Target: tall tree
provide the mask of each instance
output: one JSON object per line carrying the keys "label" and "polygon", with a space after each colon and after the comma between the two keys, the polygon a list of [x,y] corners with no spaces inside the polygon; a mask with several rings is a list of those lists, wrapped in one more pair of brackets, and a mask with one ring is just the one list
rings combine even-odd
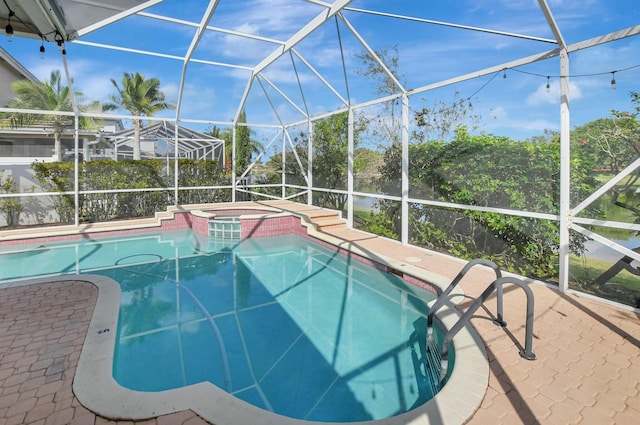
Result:
{"label": "tall tree", "polygon": [[[312,168],[313,186],[328,189],[346,190],[348,175],[348,113],[344,112],[335,114],[315,122],[313,128],[313,164]],[[347,194],[331,191],[321,193],[315,198],[318,205],[343,211],[347,200]],[[364,125],[359,119],[354,122],[353,143],[356,153],[360,142],[360,138]],[[357,159],[354,163],[355,171],[359,171],[367,165]]]}
{"label": "tall tree", "polygon": [[[581,161],[589,163],[592,168],[602,171],[607,170],[613,173],[618,173],[636,160],[640,155],[640,92],[630,92],[633,109],[626,111],[611,110],[612,118],[599,118],[573,130],[572,135],[572,143],[576,147],[574,156]],[[618,207],[625,209],[635,217],[635,222],[640,223],[640,196],[637,191],[638,183],[640,179],[640,169],[636,169],[625,179],[611,189],[610,196],[611,202]]]}
{"label": "tall tree", "polygon": [[[151,117],[161,111],[168,109],[174,109],[174,105],[165,101],[165,94],[159,89],[160,81],[156,78],[145,79],[145,76],[137,72],[133,74],[124,72],[121,82],[121,87],[113,78],[111,81],[118,93],[111,96],[112,103],[105,104],[105,108],[109,110],[124,109],[130,112],[132,116],[138,117],[143,116]],[[133,118],[134,132],[133,159],[138,161],[141,157],[140,150],[140,137],[142,121],[140,118]]]}
{"label": "tall tree", "polygon": [[224,141],[224,159],[223,157],[224,165],[223,163],[224,169],[227,173],[231,173],[231,151],[230,147],[232,134],[228,128],[222,129],[213,124],[213,126],[204,131],[204,133],[210,136]]}
{"label": "tall tree", "polygon": [[[9,102],[9,108],[22,109],[30,109],[48,111],[73,111],[72,96],[76,97],[78,107],[81,111],[94,110],[99,110],[99,103],[94,102],[89,105],[82,105],[83,96],[81,92],[71,93],[69,86],[63,84],[60,70],[52,70],[49,79],[41,82],[35,82],[28,80],[19,80],[11,84],[12,89],[17,96]],[[13,125],[28,126],[44,120],[51,123],[53,129],[54,147],[54,153],[60,160],[62,155],[61,138],[64,127],[73,125],[73,117],[51,114],[35,114],[13,113],[9,116]],[[96,125],[94,120],[86,117],[80,117],[79,127],[86,128]]]}
{"label": "tall tree", "polygon": [[[254,133],[252,129],[245,125],[238,125],[236,129],[236,154],[235,158],[236,166],[236,172],[238,176],[245,172],[251,163],[254,154],[259,154],[261,145],[251,137]],[[247,120],[246,117],[246,113],[243,109],[239,116],[238,123],[242,124],[246,124]],[[230,146],[227,152],[231,152]]]}
{"label": "tall tree", "polygon": [[[251,128],[245,125],[238,125],[236,131],[236,171],[239,176],[248,168],[252,161],[254,155],[260,153],[261,144],[253,138],[254,132]],[[224,140],[225,144],[225,170],[230,173],[232,169],[231,159],[232,157],[232,149],[233,133],[230,127],[222,129],[214,125],[205,133],[211,136]],[[238,124],[246,124],[246,113],[243,109],[238,118]]]}
{"label": "tall tree", "polygon": [[[355,69],[356,74],[363,76],[372,84],[374,95],[382,97],[392,95],[400,91],[395,81],[403,79],[398,70],[399,64],[399,50],[398,45],[394,45],[388,49],[382,49],[375,52],[375,56],[368,52],[354,55],[360,62],[359,67]],[[383,103],[381,108],[375,116],[369,116],[367,124],[373,136],[381,138],[386,142],[396,143],[400,141],[401,117],[398,115],[400,110],[400,99],[397,98]],[[389,75],[385,69],[381,66],[376,57],[383,62],[392,75]]]}

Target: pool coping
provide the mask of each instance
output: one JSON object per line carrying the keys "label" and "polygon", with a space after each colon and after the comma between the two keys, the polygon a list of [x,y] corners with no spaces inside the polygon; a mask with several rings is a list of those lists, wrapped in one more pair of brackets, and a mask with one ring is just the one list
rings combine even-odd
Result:
{"label": "pool coping", "polygon": [[[254,425],[306,425],[327,423],[290,418],[266,411],[241,400],[210,383],[201,383],[177,389],[151,393],[130,390],[119,385],[112,375],[120,301],[120,285],[106,276],[86,274],[43,277],[10,282],[0,287],[63,281],[84,281],[92,284],[98,288],[98,297],[78,363],[73,383],[73,392],[82,405],[97,414],[106,418],[124,420],[142,420],[186,410],[191,410],[206,420],[219,425],[250,423]],[[479,407],[487,390],[489,377],[489,368],[486,350],[479,336],[470,324],[466,324],[453,339],[456,356],[455,364],[447,383],[433,399],[410,411],[385,419],[351,423],[374,425],[382,424],[395,425],[464,424]],[[447,283],[443,277],[406,262],[395,260],[360,248],[343,240],[318,231],[308,216],[303,213],[289,212],[294,215],[299,216],[309,235],[337,247],[432,283],[442,289]],[[435,315],[446,329],[450,329],[461,316],[452,302],[448,302]]]}

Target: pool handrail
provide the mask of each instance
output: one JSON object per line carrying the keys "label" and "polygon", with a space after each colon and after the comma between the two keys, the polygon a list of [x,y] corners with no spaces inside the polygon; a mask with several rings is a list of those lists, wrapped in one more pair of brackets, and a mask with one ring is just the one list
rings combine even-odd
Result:
{"label": "pool handrail", "polygon": [[[427,336],[431,338],[433,330],[433,317],[437,310],[443,306],[448,300],[449,295],[471,268],[480,265],[491,268],[496,273],[496,279],[502,278],[502,273],[498,266],[493,262],[486,259],[478,258],[468,262],[461,270],[447,287],[438,297],[434,303],[430,306],[427,318]],[[502,288],[500,287],[497,291],[497,317],[495,322],[501,326],[506,326],[506,324],[503,320],[503,297]]]}
{"label": "pool handrail", "polygon": [[520,356],[528,360],[535,360],[536,357],[532,350],[533,333],[534,303],[533,293],[526,283],[516,277],[503,277],[498,267],[492,261],[481,259],[475,259],[465,265],[452,282],[438,298],[431,308],[427,317],[427,347],[433,350],[438,350],[432,333],[433,313],[444,304],[452,290],[469,270],[476,265],[483,265],[491,267],[498,277],[487,286],[480,296],[476,297],[471,305],[446,333],[443,338],[442,347],[439,353],[435,352],[431,354],[440,359],[440,387],[446,378],[448,370],[448,348],[453,338],[464,326],[468,324],[476,311],[492,293],[495,289],[498,300],[498,310],[497,317],[493,322],[505,328],[506,324],[503,319],[503,284],[512,283],[521,287],[525,292],[527,301],[526,310],[525,345],[519,352]]}

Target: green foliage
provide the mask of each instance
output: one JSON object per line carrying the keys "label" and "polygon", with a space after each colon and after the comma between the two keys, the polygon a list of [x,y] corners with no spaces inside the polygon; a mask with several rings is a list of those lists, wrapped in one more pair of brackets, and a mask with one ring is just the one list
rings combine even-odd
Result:
{"label": "green foliage", "polygon": [[[179,163],[178,184],[180,188],[196,187],[203,186],[217,186],[230,185],[231,183],[228,175],[220,172],[218,161],[186,159],[180,159]],[[178,199],[178,203],[182,205],[205,203],[228,202],[231,200],[230,193],[221,189],[188,189],[179,191]],[[170,161],[170,170],[173,171],[174,167],[174,161]]]}
{"label": "green foliage", "polygon": [[[243,109],[238,118],[238,125],[236,128],[236,145],[235,160],[237,177],[243,174],[252,163],[255,155],[260,153],[262,145],[252,137],[256,134],[249,126],[245,125],[247,120],[246,113]],[[228,173],[232,172],[233,133],[231,128],[220,128],[214,125],[207,130],[205,134],[224,140],[225,148],[225,168]]]}
{"label": "green foliage", "polygon": [[370,212],[366,217],[360,217],[364,222],[358,227],[364,231],[392,239],[399,240],[398,234],[393,231],[393,227],[391,219],[386,214],[374,212]]}
{"label": "green foliage", "polygon": [[[545,143],[518,142],[508,138],[488,135],[470,136],[463,128],[459,128],[452,143],[428,142],[410,144],[409,148],[411,197],[469,205],[557,214],[559,210],[559,143],[554,140]],[[539,277],[555,277],[555,266],[559,241],[558,222],[470,210],[459,211],[416,204],[411,210],[412,242],[469,259],[476,257],[491,258],[507,270]],[[573,163],[572,191],[579,197],[583,197],[597,184],[582,162]],[[385,154],[385,165],[381,168],[383,187],[398,184],[401,170],[387,164],[395,164],[402,150],[396,143]],[[399,233],[401,224],[397,204],[381,200],[380,209],[393,221],[395,232]],[[579,251],[580,245],[576,242],[574,249]]]}
{"label": "green foliage", "polygon": [[[313,186],[328,189],[346,190],[347,186],[348,164],[348,112],[336,114],[315,122],[313,128],[313,164],[312,168]],[[313,201],[318,205],[342,211],[345,207],[348,196],[331,190],[330,192],[320,192]],[[354,124],[354,150],[358,150],[359,138],[364,124],[357,120]],[[362,161],[354,161],[354,171],[357,172],[367,165]]]}
{"label": "green foliage", "polygon": [[[254,133],[247,125],[239,125],[236,129],[236,154],[235,158],[236,168],[236,172],[238,176],[242,175],[251,164],[254,154],[258,154],[260,151],[260,144],[251,137]],[[246,112],[242,111],[237,122],[244,124],[246,123]],[[228,152],[231,152],[231,146],[229,146]]]}
{"label": "green foliage", "polygon": [[[0,199],[0,211],[5,215],[5,219],[9,227],[19,224],[19,217],[23,210],[23,205],[20,198],[15,198],[4,198]],[[13,178],[9,175],[3,178],[4,170],[0,170],[0,193],[12,194],[20,192],[18,185]]]}
{"label": "green foliage", "polygon": [[[41,184],[44,190],[50,192],[65,192],[72,191],[74,186],[74,163],[70,162],[54,162],[50,163],[38,162],[34,162],[31,167],[35,172],[35,177]],[[57,212],[62,223],[71,223],[74,219],[75,204],[73,195],[67,194],[51,197],[53,209]]]}
{"label": "green foliage", "polygon": [[[313,163],[312,170],[314,187],[329,189],[346,190],[347,186],[348,164],[348,112],[343,112],[314,122],[313,129]],[[300,161],[300,166],[293,151],[285,152],[286,183],[297,185],[306,185],[303,175],[308,167],[307,156],[308,137],[304,132],[293,137],[294,148]],[[323,192],[318,191],[314,195],[314,204],[342,211],[346,205],[347,195],[335,191]],[[281,183],[279,176],[282,172],[283,167],[281,155],[273,155],[266,166],[274,171],[273,176],[267,179],[267,183],[277,184]],[[357,121],[354,125],[354,148],[357,152],[358,138],[362,130],[362,123]],[[354,160],[354,170],[358,171],[363,169],[369,165],[364,158]],[[271,192],[279,197],[280,189],[272,189]]]}
{"label": "green foliage", "polygon": [[636,115],[625,112],[612,111],[614,117],[597,119],[575,129],[572,133],[572,148],[575,156],[581,160],[589,163],[592,169],[606,170],[614,172],[620,171],[634,160],[640,153],[638,142],[640,135],[640,122],[636,119]]}
{"label": "green foliage", "polygon": [[[632,92],[630,94],[633,107],[631,111],[623,111],[611,110],[612,117],[598,119],[577,128],[572,132],[573,162],[578,161],[587,164],[592,170],[607,171],[614,174],[628,166],[640,156],[640,121],[637,117],[640,113],[640,93]],[[614,206],[623,209],[626,213],[635,218],[635,223],[640,223],[640,196],[637,192],[637,186],[640,181],[640,169],[636,169],[624,180],[617,184],[606,196]],[[604,208],[607,212],[611,208]]]}
{"label": "green foliage", "polygon": [[163,110],[175,108],[174,104],[165,101],[165,94],[159,89],[160,81],[156,78],[152,78],[146,79],[145,76],[137,72],[133,74],[125,72],[122,77],[120,86],[114,79],[109,80],[118,92],[110,97],[113,103],[104,105],[106,109],[113,110],[121,108],[125,109],[135,116],[152,116]]}
{"label": "green foliage", "polygon": [[[80,163],[78,173],[80,191],[98,191],[98,193],[85,193],[79,195],[79,214],[82,221],[93,222],[121,218],[152,216],[155,212],[165,210],[167,206],[173,204],[173,161],[168,166],[160,159],[148,160],[102,160]],[[228,182],[228,178],[219,169],[216,161],[202,160],[181,160],[179,162],[179,185],[183,187],[211,186]],[[36,162],[32,164],[36,178],[47,192],[72,192],[74,188],[74,164],[70,162],[61,162],[45,163]],[[220,202],[229,200],[222,190],[212,189],[193,189],[179,193],[179,202],[183,204],[209,202]],[[69,223],[74,221],[74,197],[71,193],[51,197],[54,207],[62,222]],[[103,191],[120,189],[157,189],[153,191],[139,191],[116,193],[107,193]]]}

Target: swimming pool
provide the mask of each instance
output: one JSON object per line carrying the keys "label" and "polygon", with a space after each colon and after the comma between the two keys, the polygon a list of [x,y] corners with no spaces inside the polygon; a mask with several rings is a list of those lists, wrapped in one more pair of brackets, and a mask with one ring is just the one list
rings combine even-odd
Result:
{"label": "swimming pool", "polygon": [[412,350],[411,338],[428,312],[427,302],[436,298],[434,293],[407,284],[397,276],[369,266],[296,235],[287,235],[228,242],[200,238],[188,230],[135,236],[29,246],[1,255],[0,261],[13,267],[2,267],[2,279],[20,276],[91,272],[110,277],[121,285],[121,301],[112,375],[120,385],[135,391],[155,392],[169,390],[208,381],[238,398],[263,409],[294,418],[317,421],[350,422],[381,419],[405,412],[429,400],[435,395],[425,382]]}
{"label": "swimming pool", "polygon": [[[433,295],[386,272],[388,265],[374,272],[391,281],[378,282],[360,278],[358,257],[364,252],[346,256],[314,244],[308,248],[294,247],[296,237],[247,239],[235,247],[191,232],[173,231],[159,234],[145,232],[121,238],[71,236],[84,242],[36,244],[31,251],[23,245],[2,247],[0,251],[12,251],[17,266],[54,264],[45,258],[57,250],[66,250],[70,258],[57,262],[63,273],[49,268],[37,273],[46,277],[28,281],[16,277],[15,284],[41,283],[69,279],[63,274],[88,273],[73,279],[89,281],[99,288],[98,300],[73,382],[74,393],[85,407],[105,417],[124,419],[145,419],[189,408],[213,423],[294,424],[365,420],[369,423],[408,424],[419,418],[420,423],[464,423],[482,399],[487,381],[486,354],[476,336],[464,330],[455,337],[456,363],[446,386],[430,400],[415,364],[406,361],[413,331],[423,332],[420,319],[427,313],[425,304]],[[160,361],[174,362],[164,366],[187,385],[175,389],[158,379],[127,380],[130,373],[157,375],[150,372],[114,368],[116,357],[127,357],[127,363],[136,363],[132,353],[118,347],[120,340],[135,347],[144,339],[172,340],[171,347],[182,345],[186,350],[168,350],[175,356],[158,355]],[[160,293],[155,308],[162,310],[167,299],[179,300],[151,328],[118,330],[121,302],[132,304]],[[213,281],[218,271],[234,278],[233,290],[217,288],[217,295],[208,298],[200,293],[201,285],[189,277],[192,269],[201,268],[200,260],[219,267],[208,275]],[[299,385],[292,390],[270,392],[277,369],[285,366],[304,371],[325,386],[323,392]],[[394,305],[390,350],[378,346],[386,332],[375,322],[383,316],[357,307],[362,300],[381,296],[381,305]],[[304,267],[306,263],[309,270],[329,269],[333,275],[329,284],[321,284],[298,276]],[[199,378],[205,371],[194,371],[187,361],[189,357],[206,357],[215,376]],[[245,347],[270,345],[286,355],[248,355]],[[350,400],[359,403],[355,415],[339,417],[335,405]],[[308,260],[285,269],[282,265],[288,255],[302,256],[307,248]],[[318,286],[337,300],[332,307],[325,304],[310,288]],[[438,316],[445,327],[451,326],[458,313],[445,308]],[[262,269],[287,271],[281,275],[298,283],[290,288],[282,286],[284,278],[274,278],[274,273],[263,274]],[[288,343],[284,332],[275,339],[272,330],[293,329],[296,340]],[[120,288],[118,272],[141,288]],[[220,341],[215,330],[222,331],[227,324],[236,331]],[[208,333],[207,342],[194,344],[192,336],[200,332]],[[309,363],[293,363],[288,356],[300,353]],[[251,275],[250,285],[237,284],[238,275]],[[285,405],[296,412],[275,413],[275,406]],[[362,338],[362,348],[341,349]],[[194,345],[204,345],[204,354],[190,351]],[[360,363],[352,363],[347,353],[361,356]],[[260,313],[280,310],[266,321]],[[156,276],[157,283],[142,283],[148,275]],[[175,336],[178,328],[186,329],[184,338]],[[222,354],[240,346],[235,356]],[[4,276],[0,286],[14,284]],[[329,266],[321,266],[321,258],[328,259]],[[135,320],[136,326],[144,326],[144,320]],[[139,387],[139,381],[156,387]],[[115,382],[120,370],[123,382]],[[296,310],[293,301],[303,301]],[[393,267],[408,268],[392,261]],[[356,332],[361,322],[364,332]],[[334,282],[345,282],[342,288]],[[245,365],[235,371],[234,365]]]}

